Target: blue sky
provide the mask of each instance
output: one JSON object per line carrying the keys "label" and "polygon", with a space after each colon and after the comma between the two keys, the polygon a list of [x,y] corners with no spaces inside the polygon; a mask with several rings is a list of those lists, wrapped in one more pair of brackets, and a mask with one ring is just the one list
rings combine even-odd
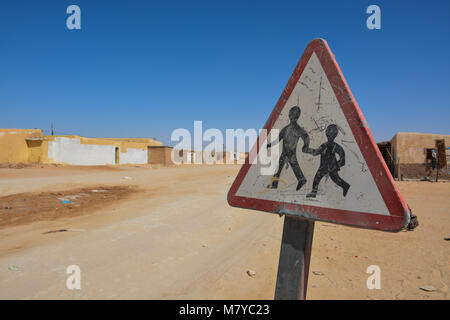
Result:
{"label": "blue sky", "polygon": [[[0,128],[41,128],[48,134],[52,120],[56,133],[98,137],[154,137],[170,145],[170,133],[177,128],[193,129],[193,120],[203,120],[203,128],[262,128],[306,46],[313,38],[327,39],[377,142],[389,139],[398,131],[450,134],[450,1],[351,1],[170,1],[35,1],[1,0],[0,7]],[[66,26],[66,7],[76,3],[81,9],[81,30],[68,30]],[[381,7],[381,30],[369,30],[366,26],[366,9],[371,3]]]}

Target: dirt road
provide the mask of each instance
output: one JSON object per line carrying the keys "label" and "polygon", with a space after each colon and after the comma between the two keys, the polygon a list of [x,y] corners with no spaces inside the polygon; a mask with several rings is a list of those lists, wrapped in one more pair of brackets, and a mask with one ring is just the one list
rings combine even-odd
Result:
{"label": "dirt road", "polygon": [[[125,197],[103,197],[98,193],[91,194],[78,215],[68,216],[62,211],[59,219],[53,214],[44,221],[34,220],[0,228],[0,299],[94,299],[273,299],[283,219],[276,215],[228,207],[226,194],[240,166],[193,166],[169,168],[128,167],[116,168],[46,168],[0,169],[0,196],[4,197],[29,192],[46,192],[48,197],[66,196],[74,190],[96,190],[103,187],[131,187],[135,191]],[[449,299],[450,271],[450,242],[443,239],[450,236],[450,183],[402,182],[398,185],[408,203],[419,218],[420,226],[414,232],[402,232],[395,234],[351,228],[316,222],[308,295],[308,299]],[[77,264],[81,270],[81,290],[67,290],[66,285],[66,267]],[[367,266],[376,264],[381,268],[381,290],[370,290],[366,288]],[[426,292],[418,288],[432,284],[438,291]],[[253,278],[245,273],[249,269],[257,272]],[[53,206],[64,205],[55,200]],[[49,232],[55,230],[66,230],[66,232]]]}

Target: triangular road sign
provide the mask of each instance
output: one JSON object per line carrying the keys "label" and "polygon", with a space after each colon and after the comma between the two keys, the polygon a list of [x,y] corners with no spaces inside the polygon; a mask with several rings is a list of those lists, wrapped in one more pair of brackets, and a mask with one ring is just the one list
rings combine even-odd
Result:
{"label": "triangular road sign", "polygon": [[[375,142],[363,116],[326,41],[322,39],[315,39],[307,47],[277,103],[264,128],[270,138],[272,130],[277,129],[279,133],[279,143],[273,143],[268,146],[266,136],[260,136],[252,150],[248,161],[243,165],[228,194],[228,202],[232,206],[303,217],[308,219],[389,231],[398,231],[405,227],[409,221],[409,210],[392,177]],[[264,148],[273,148],[279,145],[279,155],[276,161],[275,172],[271,175],[262,174],[261,168],[268,166],[259,163],[257,154]]]}

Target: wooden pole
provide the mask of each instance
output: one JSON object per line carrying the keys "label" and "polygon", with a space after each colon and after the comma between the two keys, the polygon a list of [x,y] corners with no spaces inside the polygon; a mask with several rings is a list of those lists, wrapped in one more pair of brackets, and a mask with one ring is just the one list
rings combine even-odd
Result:
{"label": "wooden pole", "polygon": [[436,161],[436,177],[435,182],[438,182],[439,168],[437,160]]}
{"label": "wooden pole", "polygon": [[314,228],[314,221],[307,220],[285,215],[283,233],[280,254],[276,287],[275,292],[275,300],[305,300],[307,288],[310,260]]}
{"label": "wooden pole", "polygon": [[435,160],[436,172],[436,177],[435,182],[438,182],[439,166],[439,148],[437,140],[436,142],[436,156]]}

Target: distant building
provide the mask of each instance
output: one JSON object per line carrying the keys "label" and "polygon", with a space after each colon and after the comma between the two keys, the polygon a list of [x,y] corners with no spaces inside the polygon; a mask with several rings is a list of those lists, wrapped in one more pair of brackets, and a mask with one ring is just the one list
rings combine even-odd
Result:
{"label": "distant building", "polygon": [[406,178],[411,178],[420,179],[426,177],[434,178],[437,170],[433,169],[433,149],[436,156],[436,166],[439,166],[439,178],[446,179],[450,178],[449,170],[450,168],[450,135],[398,132],[391,140],[378,143],[378,146],[389,169],[394,177],[399,179]]}
{"label": "distant building", "polygon": [[148,163],[151,164],[155,164],[153,165],[159,164],[167,166],[168,165],[174,165],[174,161],[173,163],[171,156],[172,157],[173,148],[168,146],[149,146],[147,150],[148,154]]}
{"label": "distant building", "polygon": [[237,164],[244,163],[249,153],[239,152],[228,152],[230,151],[223,152],[209,151],[211,152],[202,151],[175,149],[168,146],[148,146],[148,163],[153,164],[173,165],[180,164],[195,164],[198,162],[204,164]]}
{"label": "distant building", "polygon": [[205,158],[218,163],[243,163],[247,157],[248,153],[234,152],[218,152],[212,151],[208,153],[200,151],[188,150],[175,150],[171,147],[163,146],[162,142],[153,139],[141,138],[90,138],[73,135],[56,135],[44,136],[41,129],[0,129],[0,163],[15,164],[57,164],[80,165],[105,165],[128,164],[150,164],[173,165],[181,163],[186,164],[195,164],[198,160],[206,164]]}
{"label": "distant building", "polygon": [[43,136],[42,130],[36,129],[0,129],[0,163],[8,163],[12,164],[21,163],[32,163],[49,164],[54,163],[74,165],[104,165],[127,164],[148,164],[148,146],[162,146],[162,142],[153,139],[133,138],[89,138],[72,135]]}

